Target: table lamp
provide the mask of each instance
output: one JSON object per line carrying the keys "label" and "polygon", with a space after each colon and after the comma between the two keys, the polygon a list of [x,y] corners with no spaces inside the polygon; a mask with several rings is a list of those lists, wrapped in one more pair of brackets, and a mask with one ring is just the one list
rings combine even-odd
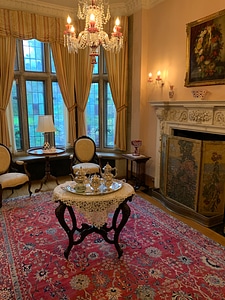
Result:
{"label": "table lamp", "polygon": [[38,132],[43,132],[44,134],[44,142],[43,149],[46,150],[50,149],[50,144],[48,140],[48,133],[51,132],[55,132],[56,130],[55,125],[54,127],[52,115],[42,115],[44,116],[39,116],[38,122],[38,126],[36,130]]}

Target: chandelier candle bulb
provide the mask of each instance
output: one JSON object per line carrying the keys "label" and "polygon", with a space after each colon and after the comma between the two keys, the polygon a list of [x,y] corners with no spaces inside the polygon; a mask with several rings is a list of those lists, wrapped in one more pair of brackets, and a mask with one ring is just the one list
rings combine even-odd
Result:
{"label": "chandelier candle bulb", "polygon": [[71,26],[71,19],[69,15],[67,19],[66,29],[65,33],[70,33],[74,32],[74,28],[72,24]]}
{"label": "chandelier candle bulb", "polygon": [[95,26],[95,17],[92,13],[90,16],[90,25],[93,29]]}
{"label": "chandelier candle bulb", "polygon": [[67,21],[68,25],[71,24],[71,18],[68,14]]}
{"label": "chandelier candle bulb", "polygon": [[113,31],[112,36],[119,37],[123,36],[122,35],[121,31],[120,33],[121,27],[118,25],[120,25],[120,21],[118,17],[115,22],[115,25],[113,30],[114,32]]}

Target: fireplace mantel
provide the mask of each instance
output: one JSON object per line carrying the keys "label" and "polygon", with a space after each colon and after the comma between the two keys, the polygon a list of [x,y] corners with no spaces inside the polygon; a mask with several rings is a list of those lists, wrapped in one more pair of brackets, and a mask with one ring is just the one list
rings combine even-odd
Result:
{"label": "fireplace mantel", "polygon": [[160,159],[161,137],[162,134],[166,134],[171,135],[174,129],[186,130],[202,132],[208,133],[215,134],[225,135],[225,101],[219,101],[191,100],[179,101],[150,101],[149,104],[155,108],[156,114],[158,120],[157,129],[156,152],[156,161],[155,180],[155,184],[156,188],[159,187],[160,167]]}
{"label": "fireplace mantel", "polygon": [[[161,149],[162,135],[164,134],[169,136],[173,135],[176,129],[188,131],[207,133],[218,135],[225,135],[225,101],[205,101],[201,100],[195,101],[153,101],[149,102],[151,106],[155,108],[158,123],[157,126],[156,155],[156,162],[155,183],[156,191],[160,186],[160,172],[161,168],[160,164],[161,160]],[[184,215],[189,216],[202,224],[210,227],[210,224],[215,224],[222,221],[224,215],[210,219],[190,210],[183,205],[179,205],[171,199],[164,198],[164,202],[172,209]]]}

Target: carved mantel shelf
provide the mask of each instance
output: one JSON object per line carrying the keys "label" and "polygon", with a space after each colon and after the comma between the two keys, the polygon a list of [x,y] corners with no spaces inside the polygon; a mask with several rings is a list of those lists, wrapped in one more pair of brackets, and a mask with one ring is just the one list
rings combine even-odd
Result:
{"label": "carved mantel shelf", "polygon": [[149,101],[150,104],[155,107],[159,107],[170,106],[174,107],[174,106],[193,107],[200,107],[204,106],[209,107],[225,107],[225,100],[206,100],[208,101],[200,100],[194,100],[196,101],[190,100],[178,100],[174,101]]}
{"label": "carved mantel shelf", "polygon": [[[156,114],[160,122],[166,122],[169,127],[174,127],[183,128],[191,130],[196,130],[213,133],[225,134],[224,130],[225,124],[225,101],[155,101],[151,101],[150,104],[152,106],[156,109]],[[171,132],[166,129],[166,128],[161,128],[161,134],[163,129],[163,132],[170,134]]]}

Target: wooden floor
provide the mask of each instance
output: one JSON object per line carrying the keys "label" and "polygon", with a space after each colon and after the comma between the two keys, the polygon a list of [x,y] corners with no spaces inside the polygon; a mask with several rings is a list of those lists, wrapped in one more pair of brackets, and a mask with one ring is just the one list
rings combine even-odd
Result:
{"label": "wooden floor", "polygon": [[[205,235],[219,243],[224,246],[225,246],[225,237],[217,233],[211,229],[203,226],[187,218],[181,216],[169,210],[158,200],[154,198],[153,198],[141,191],[137,191],[137,194],[141,196],[143,198],[149,201],[154,205],[160,208],[169,214],[182,221],[192,227],[196,229]],[[3,191],[3,206],[4,204],[4,199],[24,195],[29,195],[28,191],[26,186],[18,190],[15,190],[13,194],[8,190]],[[57,185],[55,181],[49,181],[45,184],[44,184],[41,190],[42,192],[49,191],[53,190],[56,186]],[[33,193],[36,189],[40,188],[40,181],[34,181],[33,180],[31,189]],[[60,185],[66,181],[70,181],[72,179],[68,176],[64,177],[58,177],[57,179]]]}

